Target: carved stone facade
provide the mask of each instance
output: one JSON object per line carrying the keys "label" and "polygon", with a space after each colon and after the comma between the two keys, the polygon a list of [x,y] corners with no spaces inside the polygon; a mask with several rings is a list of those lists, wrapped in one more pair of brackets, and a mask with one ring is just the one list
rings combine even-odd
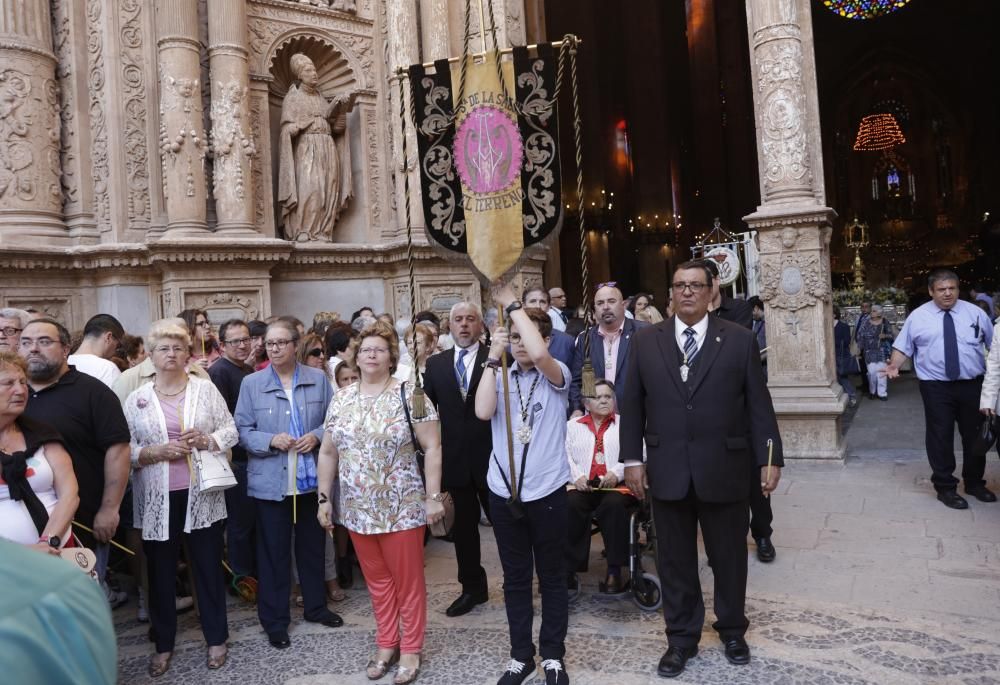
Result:
{"label": "carved stone facade", "polygon": [[843,459],[846,450],[840,432],[840,418],[847,400],[836,378],[833,352],[830,253],[832,210],[825,206],[810,8],[808,0],[748,0],[747,9],[752,62],[762,205],[745,219],[752,230],[758,230],[761,274],[761,297],[764,302],[768,345],[768,382],[779,418],[786,457]]}
{"label": "carved stone facade", "polygon": [[[98,310],[118,315],[129,329],[142,333],[153,319],[199,305],[221,316],[263,317],[284,312],[309,320],[317,309],[349,312],[364,303],[401,317],[410,309],[404,235],[401,130],[395,68],[452,54],[462,46],[461,25],[453,21],[465,0],[406,3],[381,0],[0,0],[0,287],[0,305],[30,306],[57,317],[75,330]],[[280,209],[275,202],[280,98],[289,85],[286,59],[295,51],[307,52],[320,72],[324,97],[357,90],[356,106],[347,117],[345,139],[350,144],[353,197],[337,221],[332,241],[294,243],[281,239]],[[416,285],[419,307],[445,308],[456,297],[479,297],[479,284],[465,267],[438,259],[425,243],[414,160],[417,140],[407,124],[413,225],[416,238]],[[523,0],[493,0],[501,44],[524,41]],[[533,279],[540,275],[544,252],[524,267]],[[417,20],[417,4],[436,19],[430,24]],[[421,53],[420,27],[434,35]]]}

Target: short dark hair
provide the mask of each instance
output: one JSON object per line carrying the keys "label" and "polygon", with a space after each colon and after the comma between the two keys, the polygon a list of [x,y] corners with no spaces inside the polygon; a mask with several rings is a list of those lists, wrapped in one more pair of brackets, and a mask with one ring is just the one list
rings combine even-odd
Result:
{"label": "short dark hair", "polygon": [[711,268],[707,262],[709,260],[700,259],[696,260],[691,260],[684,262],[675,268],[674,274],[682,270],[702,270],[706,276],[707,284],[710,285],[714,277]]}
{"label": "short dark hair", "polygon": [[350,323],[352,323],[361,316],[361,312],[367,310],[372,312],[373,318],[375,311],[371,306],[365,306],[359,307],[359,309],[352,313]]}
{"label": "short dark hair", "polygon": [[262,337],[266,334],[267,324],[259,320],[250,320],[247,324],[251,337]]}
{"label": "short dark hair", "polygon": [[339,321],[330,324],[325,333],[324,338],[325,347],[329,356],[339,355],[342,352],[346,351],[354,337],[354,332],[351,326],[345,322]]}
{"label": "short dark hair", "polygon": [[551,336],[553,328],[551,317],[545,311],[538,308],[524,308],[523,310],[529,317],[536,326],[543,338],[547,338]]}
{"label": "short dark hair", "polygon": [[529,295],[534,292],[538,292],[543,293],[546,303],[551,303],[548,291],[541,285],[528,286],[523,292],[521,299],[522,303],[526,301]]}
{"label": "short dark hair", "polygon": [[757,308],[763,310],[764,306],[762,301],[760,297],[755,295],[755,296],[750,297],[747,301],[751,308]]}
{"label": "short dark hair", "polygon": [[841,314],[839,306],[834,305],[833,308],[833,313],[834,319],[839,320],[840,320],[841,316]]}
{"label": "short dark hair", "polygon": [[595,380],[595,389],[599,386],[607,386],[614,394],[615,390],[615,386],[613,382],[604,378],[600,378]]}
{"label": "short dark hair", "polygon": [[232,318],[222,323],[219,328],[219,341],[224,342],[227,336],[229,329],[235,327],[243,327],[247,328],[249,334],[250,329],[249,325],[243,320],[236,318]]}
{"label": "short dark hair", "polygon": [[72,335],[64,325],[54,319],[46,317],[42,317],[28,322],[24,327],[25,328],[34,324],[48,324],[54,326],[57,330],[60,343],[65,347],[70,348],[73,342]]}
{"label": "short dark hair", "polygon": [[953,280],[959,283],[959,277],[954,271],[944,268],[938,268],[931,271],[928,276],[928,288],[932,289],[937,282]]}
{"label": "short dark hair", "polygon": [[142,336],[135,336],[126,334],[123,338],[120,347],[120,349],[126,360],[137,356],[139,349],[144,343]]}
{"label": "short dark hair", "polygon": [[109,331],[112,336],[120,340],[124,337],[125,333],[124,327],[114,316],[107,314],[97,314],[89,319],[85,325],[83,332],[84,338],[98,337]]}
{"label": "short dark hair", "polygon": [[714,259],[708,258],[703,258],[701,261],[711,274],[712,278],[719,278],[719,272],[718,265]]}
{"label": "short dark hair", "polygon": [[428,310],[417,312],[413,319],[413,324],[419,323],[423,321],[431,322],[440,331],[440,318],[432,311]]}

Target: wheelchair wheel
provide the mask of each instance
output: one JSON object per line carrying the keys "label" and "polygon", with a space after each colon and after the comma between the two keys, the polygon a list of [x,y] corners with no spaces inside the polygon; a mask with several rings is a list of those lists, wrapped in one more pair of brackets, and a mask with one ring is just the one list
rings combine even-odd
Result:
{"label": "wheelchair wheel", "polygon": [[640,609],[644,611],[654,611],[660,608],[662,604],[662,597],[659,577],[653,574],[643,572],[640,576],[632,579],[631,584],[633,596],[633,600]]}

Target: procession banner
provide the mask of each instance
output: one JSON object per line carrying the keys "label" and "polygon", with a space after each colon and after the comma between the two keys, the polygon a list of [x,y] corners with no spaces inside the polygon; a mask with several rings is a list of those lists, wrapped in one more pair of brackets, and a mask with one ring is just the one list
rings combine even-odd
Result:
{"label": "procession banner", "polygon": [[495,53],[488,54],[484,62],[475,63],[472,56],[465,55],[464,89],[462,85],[462,63],[450,65],[446,59],[437,61],[431,74],[421,65],[412,65],[409,71],[414,100],[422,196],[426,230],[431,244],[453,257],[467,260],[472,269],[488,282],[497,281],[518,267],[526,248],[555,238],[562,224],[561,179],[558,140],[558,117],[554,99],[556,84],[556,57],[551,47],[543,44],[533,58],[523,46],[513,49],[513,61],[500,61],[505,84],[499,80]]}

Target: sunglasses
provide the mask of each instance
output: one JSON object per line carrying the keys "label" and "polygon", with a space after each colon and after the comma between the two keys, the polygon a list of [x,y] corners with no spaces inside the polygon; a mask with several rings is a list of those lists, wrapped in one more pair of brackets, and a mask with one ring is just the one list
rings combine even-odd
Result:
{"label": "sunglasses", "polygon": [[595,288],[595,292],[605,287],[613,288],[617,287],[617,281],[611,281],[609,282],[605,282],[597,284]]}
{"label": "sunglasses", "polygon": [[308,356],[316,357],[318,358],[324,356],[324,352],[321,348],[316,348],[308,351]]}

